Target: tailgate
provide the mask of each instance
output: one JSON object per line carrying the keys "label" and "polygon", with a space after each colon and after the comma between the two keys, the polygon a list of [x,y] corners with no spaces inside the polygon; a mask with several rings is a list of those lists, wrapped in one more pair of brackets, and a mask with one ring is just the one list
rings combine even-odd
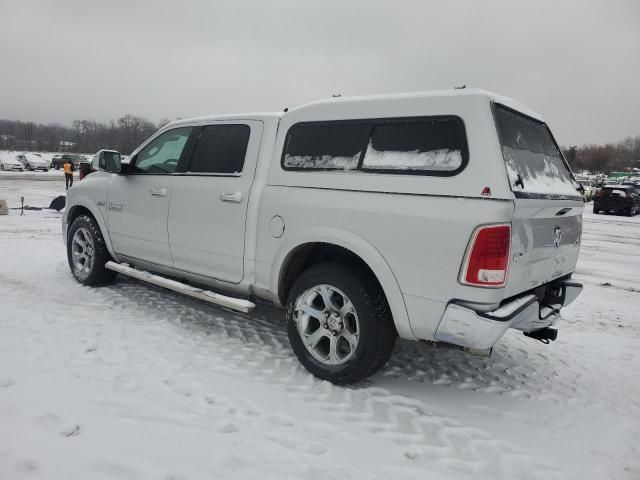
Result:
{"label": "tailgate", "polygon": [[577,261],[581,237],[583,203],[574,201],[527,199],[516,199],[512,227],[511,257],[505,293],[507,298],[536,287],[573,272]]}

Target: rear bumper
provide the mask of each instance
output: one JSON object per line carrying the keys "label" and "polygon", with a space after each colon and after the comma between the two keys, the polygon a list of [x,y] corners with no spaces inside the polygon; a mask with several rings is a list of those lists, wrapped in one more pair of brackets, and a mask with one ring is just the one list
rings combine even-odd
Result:
{"label": "rear bumper", "polygon": [[551,285],[558,288],[558,294],[553,296],[553,303],[547,302],[541,303],[537,296],[533,294],[526,294],[519,296],[500,306],[497,310],[490,312],[479,312],[455,303],[449,303],[441,320],[435,335],[436,340],[479,350],[485,350],[493,347],[504,334],[508,328],[514,328],[525,332],[529,332],[553,325],[558,321],[561,308],[572,303],[582,290],[582,284],[570,281],[562,281]]}
{"label": "rear bumper", "polygon": [[594,209],[598,210],[611,211],[620,211],[635,207],[635,203],[631,202],[625,202],[610,202],[604,203],[598,202],[594,202]]}

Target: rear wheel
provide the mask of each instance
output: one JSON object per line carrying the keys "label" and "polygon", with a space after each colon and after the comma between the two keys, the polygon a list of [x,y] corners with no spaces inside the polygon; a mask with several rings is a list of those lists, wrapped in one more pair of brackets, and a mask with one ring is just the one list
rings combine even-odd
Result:
{"label": "rear wheel", "polygon": [[393,350],[397,335],[386,299],[379,285],[363,272],[347,268],[341,265],[328,263],[312,266],[298,277],[290,292],[287,304],[288,335],[293,351],[306,369],[319,378],[338,384],[348,384],[364,379],[379,370],[388,360]]}
{"label": "rear wheel", "polygon": [[110,283],[116,278],[117,272],[106,269],[105,265],[111,258],[99,227],[94,219],[87,215],[80,215],[73,222],[69,230],[67,248],[68,262],[72,273],[78,282],[88,286],[98,286]]}
{"label": "rear wheel", "polygon": [[600,210],[594,206],[593,209],[593,213],[595,214],[599,214]]}
{"label": "rear wheel", "polygon": [[634,211],[633,207],[629,207],[626,212],[626,215],[630,217],[632,217],[634,215]]}

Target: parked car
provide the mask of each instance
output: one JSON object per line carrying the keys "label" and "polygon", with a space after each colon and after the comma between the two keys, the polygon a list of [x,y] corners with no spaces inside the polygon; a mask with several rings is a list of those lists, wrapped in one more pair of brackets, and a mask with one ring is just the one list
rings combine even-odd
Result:
{"label": "parked car", "polygon": [[94,171],[90,162],[86,161],[83,160],[79,165],[78,169],[79,175],[79,180],[82,180],[87,176]]}
{"label": "parked car", "polygon": [[15,158],[15,154],[9,153],[0,153],[0,171],[24,171],[24,165]]}
{"label": "parked car", "polygon": [[626,181],[621,183],[624,186],[629,186],[633,187],[636,191],[636,193],[640,193],[640,182],[632,181]]}
{"label": "parked car", "polygon": [[77,154],[64,154],[60,155],[57,155],[52,158],[51,163],[51,168],[55,168],[57,170],[63,167],[64,163],[69,159],[71,160],[73,164],[75,169],[78,169],[81,162],[85,160],[84,156]]}
{"label": "parked car", "polygon": [[583,188],[583,194],[584,200],[588,202],[592,200],[596,190],[595,184],[593,181],[589,180],[578,180],[578,182]]}
{"label": "parked car", "polygon": [[35,153],[22,153],[16,155],[16,159],[23,164],[26,170],[33,171],[39,170],[44,171],[48,171],[50,167],[48,162],[39,154]]}
{"label": "parked car", "polygon": [[593,211],[596,215],[602,211],[610,211],[627,215],[632,216],[640,212],[640,196],[636,187],[629,185],[606,185],[595,195],[594,200]]}
{"label": "parked car", "polygon": [[127,165],[116,157],[69,190],[62,228],[71,272],[78,282],[92,286],[110,283],[118,272],[246,313],[254,309],[256,298],[285,308],[290,345],[302,364],[317,377],[339,384],[358,381],[381,369],[391,354],[397,337],[438,342],[486,355],[510,327],[545,342],[555,339],[560,309],[574,300],[583,287],[571,279],[579,253],[584,202],[574,178],[543,118],[514,100],[479,90],[329,99],[302,106],[283,113],[219,116],[177,121],[162,128],[133,152]]}

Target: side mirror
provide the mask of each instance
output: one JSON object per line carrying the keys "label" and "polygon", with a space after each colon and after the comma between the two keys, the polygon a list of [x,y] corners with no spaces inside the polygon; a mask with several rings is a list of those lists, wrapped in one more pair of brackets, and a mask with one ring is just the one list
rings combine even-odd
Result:
{"label": "side mirror", "polygon": [[105,152],[100,152],[98,162],[98,169],[104,171],[111,173],[121,173],[122,169],[121,157],[119,152],[111,151],[103,151]]}

